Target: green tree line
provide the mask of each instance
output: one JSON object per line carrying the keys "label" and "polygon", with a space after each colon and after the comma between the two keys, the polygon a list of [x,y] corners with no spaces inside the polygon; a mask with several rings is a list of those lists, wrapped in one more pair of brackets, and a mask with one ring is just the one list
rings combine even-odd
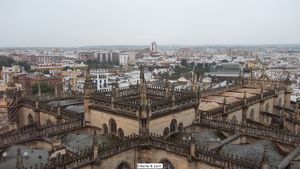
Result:
{"label": "green tree line", "polygon": [[24,67],[25,71],[29,72],[31,71],[30,68],[30,64],[29,64],[26,62],[17,62],[13,60],[13,59],[6,56],[0,56],[0,69],[1,71],[3,66],[10,67],[8,66],[18,65]]}
{"label": "green tree line", "polygon": [[[41,93],[54,93],[55,91],[54,87],[52,87],[45,83],[41,83],[41,85],[40,83]],[[38,92],[38,83],[37,83],[33,85],[32,88],[32,92],[33,94],[37,94]]]}

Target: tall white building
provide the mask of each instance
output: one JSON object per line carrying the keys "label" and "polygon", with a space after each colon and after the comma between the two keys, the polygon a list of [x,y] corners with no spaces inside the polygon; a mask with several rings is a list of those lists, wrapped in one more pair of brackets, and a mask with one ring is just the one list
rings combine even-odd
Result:
{"label": "tall white building", "polygon": [[121,53],[119,56],[119,65],[127,65],[128,64],[129,56],[129,55],[125,53]]}
{"label": "tall white building", "polygon": [[152,52],[156,52],[157,50],[157,43],[156,42],[152,42],[150,48],[150,49]]}
{"label": "tall white building", "polygon": [[96,84],[97,90],[108,88],[108,74],[109,74],[106,70],[102,69],[98,69],[96,70],[91,70],[91,72],[90,72],[93,78],[93,82]]}
{"label": "tall white building", "polygon": [[117,62],[115,63],[119,62],[119,53],[117,52],[95,52],[94,55],[94,59],[99,61],[100,63],[113,62]]}

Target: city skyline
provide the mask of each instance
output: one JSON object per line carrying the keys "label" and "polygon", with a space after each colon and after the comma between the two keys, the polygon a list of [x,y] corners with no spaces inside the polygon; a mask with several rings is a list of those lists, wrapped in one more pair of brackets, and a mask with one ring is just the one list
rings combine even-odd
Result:
{"label": "city skyline", "polygon": [[212,1],[171,1],[167,0],[162,2],[156,0],[148,1],[149,0],[141,1],[131,0],[126,2],[120,1],[70,1],[66,0],[60,1],[38,1],[34,0],[24,1],[8,1],[4,0],[0,2],[0,21],[3,25],[0,31],[0,47],[72,47],[95,46],[126,45],[150,45],[151,41],[156,41],[160,45],[169,45],[169,44],[198,46],[199,45],[249,45],[272,44],[300,44],[299,22],[300,18],[300,14],[296,9],[300,2],[295,0],[283,1],[272,1],[268,0],[258,1],[245,1],[229,0],[225,2],[216,0]]}

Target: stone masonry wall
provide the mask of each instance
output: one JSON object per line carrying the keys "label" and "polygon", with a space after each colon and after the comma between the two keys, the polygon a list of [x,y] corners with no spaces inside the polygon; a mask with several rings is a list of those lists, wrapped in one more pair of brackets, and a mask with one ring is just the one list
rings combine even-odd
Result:
{"label": "stone masonry wall", "polygon": [[183,127],[186,127],[192,125],[193,121],[195,118],[195,109],[193,108],[179,112],[170,114],[171,115],[164,116],[157,119],[152,120],[151,119],[149,124],[150,132],[161,135],[163,135],[163,131],[165,127],[169,127],[170,129],[170,124],[173,118],[177,120],[177,127],[179,123],[183,123]]}
{"label": "stone masonry wall", "polygon": [[110,131],[109,121],[110,119],[114,119],[116,123],[117,127],[117,129],[121,127],[124,132],[125,137],[126,136],[134,133],[138,134],[139,128],[139,124],[137,120],[130,119],[120,116],[107,113],[97,110],[92,109],[90,110],[91,118],[91,125],[94,126],[101,128],[103,128],[103,124],[106,124],[108,127],[108,131]]}

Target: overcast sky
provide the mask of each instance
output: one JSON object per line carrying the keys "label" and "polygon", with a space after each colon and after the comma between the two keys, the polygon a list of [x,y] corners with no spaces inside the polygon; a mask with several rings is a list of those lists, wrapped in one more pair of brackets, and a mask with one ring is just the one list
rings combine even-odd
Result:
{"label": "overcast sky", "polygon": [[151,41],[155,41],[159,44],[183,44],[192,45],[215,44],[269,44],[300,43],[300,0],[0,0],[0,47],[72,47],[92,45],[148,45]]}

